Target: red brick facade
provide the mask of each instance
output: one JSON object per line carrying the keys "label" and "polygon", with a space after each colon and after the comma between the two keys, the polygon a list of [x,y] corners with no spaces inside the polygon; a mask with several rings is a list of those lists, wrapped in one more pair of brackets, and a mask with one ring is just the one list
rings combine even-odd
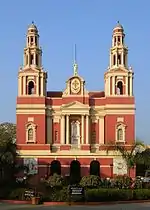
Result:
{"label": "red brick facade", "polygon": [[[110,145],[118,143],[130,147],[134,143],[135,137],[135,102],[133,94],[133,73],[132,69],[128,67],[127,61],[128,51],[124,44],[124,32],[123,28],[119,23],[113,30],[112,46],[110,50],[110,64],[104,76],[105,87],[104,91],[92,92],[86,90],[84,79],[78,75],[78,65],[74,63],[74,74],[67,80],[65,91],[47,91],[47,74],[42,67],[41,60],[41,49],[39,46],[39,37],[37,27],[33,24],[28,27],[26,48],[24,50],[24,66],[19,70],[18,77],[18,92],[16,113],[17,119],[17,143],[20,154],[20,161],[27,159],[34,160],[34,164],[37,164],[37,168],[36,175],[38,178],[47,174],[51,173],[51,162],[55,160],[61,167],[61,175],[70,175],[70,164],[74,160],[80,164],[81,172],[81,176],[90,174],[90,165],[93,160],[99,163],[99,173],[101,177],[112,177],[116,174],[127,174],[127,169],[125,163],[120,156],[116,156],[113,150],[108,153],[106,148]],[[134,169],[129,173],[134,178]]]}

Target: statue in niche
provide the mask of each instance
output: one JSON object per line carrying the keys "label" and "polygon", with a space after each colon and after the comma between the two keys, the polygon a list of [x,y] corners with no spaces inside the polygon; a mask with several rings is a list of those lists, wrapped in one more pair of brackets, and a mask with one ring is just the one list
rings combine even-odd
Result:
{"label": "statue in niche", "polygon": [[76,145],[74,144],[78,145],[79,144],[80,134],[80,122],[78,121],[73,121],[71,124],[71,144],[73,144]]}

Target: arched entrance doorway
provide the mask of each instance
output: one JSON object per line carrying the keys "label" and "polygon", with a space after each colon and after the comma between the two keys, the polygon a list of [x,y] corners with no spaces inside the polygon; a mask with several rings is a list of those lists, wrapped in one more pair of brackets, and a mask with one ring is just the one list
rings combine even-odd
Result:
{"label": "arched entrance doorway", "polygon": [[70,184],[76,184],[80,182],[81,176],[81,166],[79,161],[77,160],[73,160],[70,165]]}
{"label": "arched entrance doorway", "polygon": [[58,160],[54,160],[51,162],[50,169],[50,174],[51,176],[55,174],[61,175],[61,164]]}
{"label": "arched entrance doorway", "polygon": [[100,176],[100,165],[99,161],[95,160],[93,160],[90,164],[90,175],[93,175]]}

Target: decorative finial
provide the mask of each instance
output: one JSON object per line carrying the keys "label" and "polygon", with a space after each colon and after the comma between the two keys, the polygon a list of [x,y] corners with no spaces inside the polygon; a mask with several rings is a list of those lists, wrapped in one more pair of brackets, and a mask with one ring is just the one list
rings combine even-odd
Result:
{"label": "decorative finial", "polygon": [[75,43],[74,50],[74,76],[77,76],[78,74],[78,67],[76,59],[76,45]]}
{"label": "decorative finial", "polygon": [[34,21],[32,21],[32,24],[34,24]]}
{"label": "decorative finial", "polygon": [[120,24],[119,20],[118,19],[117,23]]}
{"label": "decorative finial", "polygon": [[76,63],[76,43],[74,46],[74,63]]}

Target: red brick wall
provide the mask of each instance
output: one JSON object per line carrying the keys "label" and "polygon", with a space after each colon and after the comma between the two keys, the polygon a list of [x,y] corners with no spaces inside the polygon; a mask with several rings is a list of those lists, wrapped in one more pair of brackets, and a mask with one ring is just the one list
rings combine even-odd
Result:
{"label": "red brick wall", "polygon": [[123,122],[126,126],[126,132],[125,136],[126,144],[133,144],[135,139],[135,119],[134,115],[120,115],[122,116],[118,115],[119,116],[115,115],[108,115],[106,116],[105,117],[105,143],[110,143],[115,140],[115,127],[117,123],[117,117],[122,117],[124,118],[124,122]]}
{"label": "red brick wall", "polygon": [[37,145],[38,144],[45,144],[46,136],[46,127],[45,120],[46,122],[45,117],[46,119],[45,114],[33,114],[29,115],[25,114],[17,114],[16,118],[17,124],[16,132],[17,136],[17,144],[25,144],[26,142],[26,125],[28,122],[28,117],[33,117],[34,119],[34,124],[37,125],[36,136]]}

